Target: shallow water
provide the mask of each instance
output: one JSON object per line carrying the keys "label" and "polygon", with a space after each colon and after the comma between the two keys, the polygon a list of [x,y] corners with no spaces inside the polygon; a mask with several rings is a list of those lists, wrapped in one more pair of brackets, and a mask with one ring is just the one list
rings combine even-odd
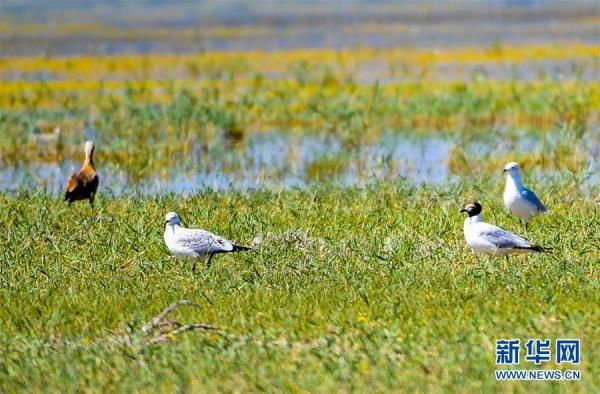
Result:
{"label": "shallow water", "polygon": [[[187,193],[209,188],[220,190],[226,189],[249,190],[263,187],[273,189],[304,187],[318,181],[327,181],[344,185],[358,185],[374,178],[381,179],[405,178],[420,183],[441,183],[447,179],[448,171],[445,162],[451,147],[451,142],[440,138],[420,139],[406,135],[386,133],[376,142],[348,149],[337,138],[329,136],[298,136],[287,133],[272,132],[252,135],[239,145],[224,147],[212,146],[206,152],[200,145],[192,147],[190,157],[181,159],[178,167],[167,169],[166,175],[137,180],[110,163],[97,163],[102,187],[117,195],[132,192],[146,194],[176,192]],[[0,190],[13,191],[19,188],[40,188],[51,194],[60,194],[69,174],[79,168],[80,162],[68,160],[56,163],[4,165],[0,170]]]}
{"label": "shallow water", "polygon": [[[517,144],[521,152],[552,148],[553,140],[524,137],[515,142],[499,142],[495,138],[489,141],[458,142],[449,137],[417,137],[408,132],[384,133],[375,141],[361,145],[345,142],[334,136],[298,135],[283,132],[255,133],[236,145],[217,143],[207,148],[194,144],[188,157],[182,157],[175,160],[179,164],[159,174],[139,179],[116,165],[99,162],[98,167],[103,193],[118,195],[133,193],[147,194],[176,193],[190,193],[207,189],[222,190],[249,190],[264,188],[275,190],[307,186],[323,181],[341,185],[361,185],[374,180],[386,180],[403,179],[419,184],[441,185],[460,179],[447,168],[453,147],[460,146],[468,157],[478,159],[514,151]],[[19,188],[41,189],[52,195],[61,194],[67,177],[81,166],[79,162],[67,160],[58,163],[30,164],[17,163],[0,168],[0,191],[14,191]],[[592,185],[598,182],[598,162],[592,157],[598,148],[593,142],[590,149],[590,169],[585,182]],[[536,175],[552,174],[549,170]]]}

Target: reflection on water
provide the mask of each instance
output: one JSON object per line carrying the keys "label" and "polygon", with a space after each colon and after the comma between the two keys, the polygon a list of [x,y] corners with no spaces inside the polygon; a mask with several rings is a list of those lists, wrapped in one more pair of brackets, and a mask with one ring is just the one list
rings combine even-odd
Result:
{"label": "reflection on water", "polygon": [[[383,179],[405,178],[420,183],[438,183],[446,179],[448,174],[445,162],[451,146],[450,142],[439,138],[422,139],[390,133],[384,134],[378,141],[364,146],[349,148],[333,136],[300,136],[289,133],[255,133],[239,145],[220,144],[204,149],[199,145],[193,145],[189,157],[177,159],[178,167],[167,169],[165,174],[138,180],[108,163],[98,163],[102,188],[117,194],[136,192],[145,194],[174,192],[185,193],[210,188],[248,190],[263,187],[275,189],[307,186],[316,181],[324,180],[343,185],[358,185],[374,178]],[[60,194],[69,174],[79,168],[80,162],[66,161],[59,163],[33,164],[17,164],[0,168],[0,190],[10,191],[20,188],[40,188],[51,194]]]}
{"label": "reflection on water", "polygon": [[[276,189],[308,186],[317,181],[326,181],[341,185],[361,185],[373,180],[391,180],[401,178],[420,184],[425,183],[439,185],[453,180],[448,168],[448,159],[455,144],[451,139],[439,137],[418,138],[408,133],[384,133],[378,140],[364,145],[346,144],[335,136],[297,135],[290,133],[269,132],[253,134],[237,145],[217,143],[207,148],[195,143],[187,157],[180,157],[173,161],[179,167],[169,168],[160,174],[142,179],[138,179],[112,163],[98,163],[103,193],[117,195],[135,192],[143,194],[166,193],[188,193],[207,189],[224,190],[228,189],[249,190],[260,188]],[[45,190],[49,194],[61,194],[67,177],[81,166],[79,162],[65,161],[60,163],[32,164],[25,165],[18,163],[0,168],[0,191],[13,191],[19,188],[33,188]],[[514,147],[509,146],[501,147],[496,143],[470,143],[469,155],[481,157],[502,151],[512,151]],[[519,144],[533,148],[544,142],[522,139]],[[591,183],[598,179],[591,176]]]}

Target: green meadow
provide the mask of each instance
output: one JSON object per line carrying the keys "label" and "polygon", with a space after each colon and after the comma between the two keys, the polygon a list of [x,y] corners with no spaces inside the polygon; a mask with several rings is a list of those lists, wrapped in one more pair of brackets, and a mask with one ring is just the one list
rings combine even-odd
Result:
{"label": "green meadow", "polygon": [[[527,229],[507,214],[501,204],[501,177],[478,178],[452,187],[417,187],[405,182],[375,183],[360,189],[318,185],[305,190],[237,192],[201,192],[186,197],[176,196],[99,198],[93,211],[85,202],[68,208],[60,199],[29,191],[0,196],[0,224],[6,236],[0,240],[0,391],[197,391],[255,391],[296,392],[367,391],[470,392],[513,391],[592,392],[599,387],[599,333],[600,305],[599,279],[600,209],[596,194],[583,193],[571,177],[538,180],[538,191],[553,211],[532,221]],[[495,340],[503,338],[580,338],[582,355],[580,382],[495,382]],[[552,249],[551,253],[507,258],[476,257],[463,242],[461,204],[476,198],[484,202],[484,218]],[[208,228],[254,250],[250,252],[215,257],[211,269],[200,265],[194,273],[189,263],[170,258],[162,239],[164,214],[175,209],[187,226]],[[182,305],[169,317],[183,324],[206,323],[219,330],[183,332],[151,345],[141,328],[168,305],[184,298],[198,305]]]}
{"label": "green meadow", "polygon": [[[352,1],[341,7],[333,2],[114,1],[102,2],[6,1],[0,6],[0,393],[76,392],[121,393],[287,392],[600,393],[600,105],[598,7],[592,2],[497,2],[441,3]],[[477,256],[464,244],[462,207],[472,200],[482,202],[484,219],[548,249],[548,253],[502,257]],[[206,229],[254,250],[214,257],[212,267],[171,258],[162,238],[167,212],[177,211],[186,227]],[[504,164],[518,160],[526,183],[552,211],[524,225],[507,212],[502,202]],[[100,185],[94,208],[84,201],[69,206],[62,199],[67,175],[80,167],[85,140],[94,140]],[[498,382],[495,369],[580,370],[581,381]],[[521,339],[521,363],[512,367],[496,366],[496,340]],[[581,364],[555,364],[555,339],[581,339]],[[552,360],[537,366],[524,360],[526,340],[552,339]]]}

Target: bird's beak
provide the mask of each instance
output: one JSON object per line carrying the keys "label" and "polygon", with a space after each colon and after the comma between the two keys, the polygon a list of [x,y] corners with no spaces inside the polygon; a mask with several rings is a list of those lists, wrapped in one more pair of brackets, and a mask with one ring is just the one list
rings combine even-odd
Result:
{"label": "bird's beak", "polygon": [[460,210],[461,214],[462,212],[466,212],[468,211],[464,208]]}
{"label": "bird's beak", "polygon": [[165,221],[165,225],[166,225],[170,222],[168,221],[169,220]]}
{"label": "bird's beak", "polygon": [[503,169],[503,171],[501,172],[506,173],[507,171],[507,169]]}

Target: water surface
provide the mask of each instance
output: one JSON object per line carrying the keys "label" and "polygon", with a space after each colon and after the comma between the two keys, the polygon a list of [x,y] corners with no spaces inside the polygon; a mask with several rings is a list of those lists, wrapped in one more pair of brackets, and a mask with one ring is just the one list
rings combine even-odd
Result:
{"label": "water surface", "polygon": [[[523,136],[514,140],[495,136],[476,141],[458,141],[449,136],[417,136],[408,132],[386,132],[370,143],[356,144],[331,135],[299,135],[288,132],[268,132],[251,134],[239,143],[231,144],[216,142],[211,146],[193,145],[186,157],[173,157],[169,166],[159,173],[141,178],[115,163],[99,162],[98,167],[103,192],[116,195],[132,193],[148,194],[175,193],[191,193],[208,189],[219,190],[251,190],[262,188],[276,190],[310,186],[318,182],[326,182],[347,186],[360,186],[375,180],[393,180],[402,179],[419,184],[441,185],[461,179],[449,169],[454,149],[459,149],[474,166],[487,160],[516,153],[514,159],[518,161],[521,154],[538,151],[552,151],[559,146],[560,140],[550,136],[545,138]],[[66,160],[61,162],[35,163],[14,163],[0,168],[0,191],[14,191],[20,188],[41,189],[52,195],[61,194],[67,177],[81,165],[78,161]],[[599,153],[597,141],[590,137],[579,142],[579,150],[585,154],[589,164],[588,174],[584,176],[588,184],[598,183],[598,163],[593,152]],[[558,171],[550,169],[538,169],[535,176],[552,175]],[[471,168],[469,173],[478,173]]]}

